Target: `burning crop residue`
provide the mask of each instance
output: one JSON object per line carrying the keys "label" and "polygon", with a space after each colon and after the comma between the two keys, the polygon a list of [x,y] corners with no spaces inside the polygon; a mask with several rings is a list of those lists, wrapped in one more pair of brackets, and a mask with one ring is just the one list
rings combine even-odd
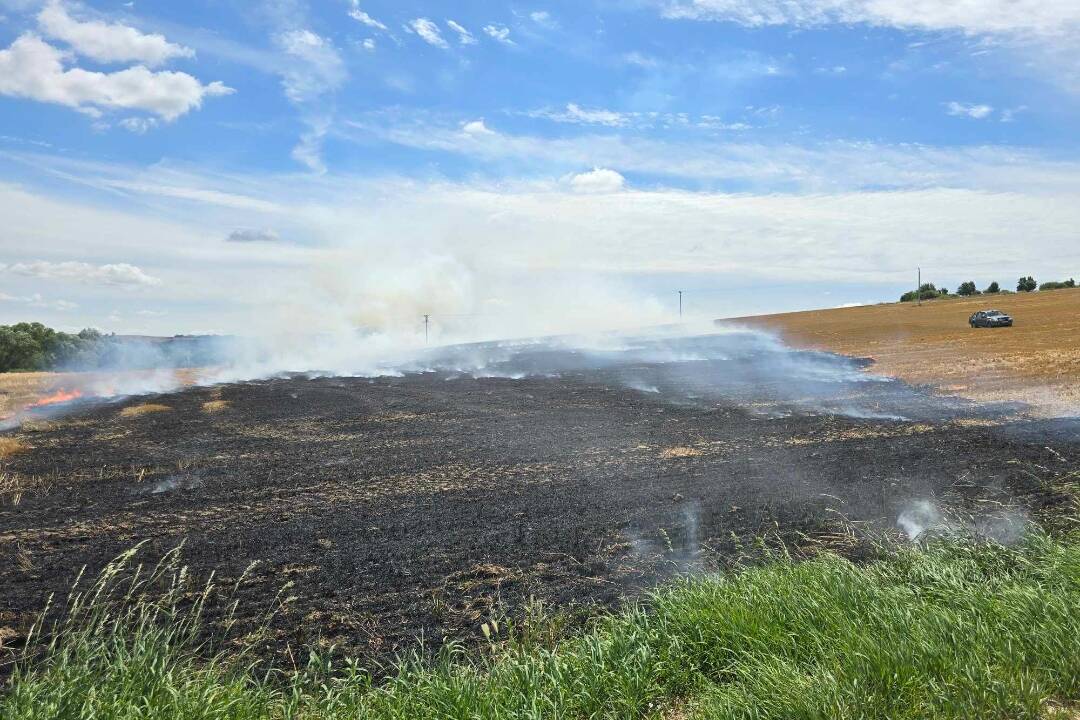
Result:
{"label": "burning crop residue", "polygon": [[0,430],[9,430],[19,427],[26,419],[42,419],[62,414],[74,404],[85,399],[89,399],[84,391],[77,389],[58,389],[34,400],[25,403],[14,413],[0,417]]}
{"label": "burning crop residue", "polygon": [[40,408],[69,403],[80,399],[84,397],[84,392],[77,390],[59,390],[36,401],[27,404],[23,409],[28,411]]}

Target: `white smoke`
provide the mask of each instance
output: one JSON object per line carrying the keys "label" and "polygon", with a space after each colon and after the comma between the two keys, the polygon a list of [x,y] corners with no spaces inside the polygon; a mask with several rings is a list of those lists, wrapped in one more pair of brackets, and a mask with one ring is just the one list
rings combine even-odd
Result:
{"label": "white smoke", "polygon": [[897,519],[897,525],[907,536],[911,540],[916,540],[928,532],[934,531],[950,533],[953,527],[944,517],[934,503],[926,500],[915,500],[901,512]]}
{"label": "white smoke", "polygon": [[989,540],[1003,544],[1013,544],[1022,539],[1030,525],[1026,511],[1017,507],[1007,507],[996,513],[986,513],[970,516],[952,513],[947,516],[938,505],[931,501],[921,499],[910,502],[899,515],[896,524],[910,540],[915,541],[929,534],[946,535],[959,535]]}

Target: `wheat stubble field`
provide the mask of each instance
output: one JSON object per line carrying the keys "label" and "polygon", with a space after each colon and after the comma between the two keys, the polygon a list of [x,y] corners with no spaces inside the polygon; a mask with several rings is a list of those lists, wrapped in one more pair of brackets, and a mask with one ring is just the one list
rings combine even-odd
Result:
{"label": "wheat stubble field", "polygon": [[[788,313],[736,319],[743,324],[778,331],[790,345],[874,359],[873,372],[898,378],[916,385],[933,385],[940,391],[980,401],[1019,401],[1032,405],[1035,412],[1052,415],[1075,415],[1080,413],[1080,288],[1054,291],[931,301],[921,304],[901,303]],[[979,309],[999,309],[1014,316],[1013,328],[971,329],[966,318]]]}

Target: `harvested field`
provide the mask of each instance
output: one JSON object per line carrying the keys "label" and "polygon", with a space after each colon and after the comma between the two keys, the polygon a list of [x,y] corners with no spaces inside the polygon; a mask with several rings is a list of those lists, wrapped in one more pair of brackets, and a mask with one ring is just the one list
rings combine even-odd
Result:
{"label": "harvested field", "polygon": [[13,415],[28,405],[40,401],[56,392],[74,389],[100,397],[120,396],[131,393],[136,389],[151,388],[169,389],[191,385],[197,382],[201,371],[196,369],[99,372],[46,372],[0,373],[0,420]]}
{"label": "harvested field", "polygon": [[[1080,415],[1080,288],[1052,291],[929,301],[922,304],[900,303],[791,313],[736,319],[739,323],[777,331],[793,346],[874,359],[874,371],[912,383],[934,385],[944,392],[983,401],[1025,402],[1049,415]],[[966,318],[979,309],[999,309],[1013,316],[1016,324],[1012,328],[970,329]]]}
{"label": "harvested field", "polygon": [[[1025,419],[1011,406],[985,406],[937,397],[894,381],[876,380],[852,361],[830,355],[790,352],[756,335],[734,334],[607,350],[469,348],[460,354],[487,353],[482,372],[457,370],[459,357],[444,358],[441,369],[382,378],[285,378],[186,391],[122,404],[84,404],[68,417],[6,435],[33,448],[5,459],[0,470],[21,487],[17,505],[0,496],[0,629],[16,647],[51,592],[64,594],[84,564],[94,573],[115,555],[142,541],[149,557],[185,542],[184,557],[200,573],[216,569],[224,586],[258,562],[240,591],[241,628],[256,628],[286,582],[297,599],[275,617],[266,653],[281,660],[306,645],[330,646],[369,660],[387,660],[424,638],[437,645],[443,636],[482,642],[482,623],[493,617],[519,614],[531,597],[561,608],[611,607],[677,572],[715,569],[751,559],[761,538],[807,552],[829,546],[856,558],[872,550],[860,539],[869,529],[893,533],[961,528],[1007,541],[1029,520],[1066,522],[1080,457],[1077,422]],[[151,402],[172,409],[125,420],[125,409]],[[228,412],[206,413],[206,402],[229,402]]]}
{"label": "harvested field", "polygon": [[143,404],[127,406],[120,411],[120,416],[126,418],[135,418],[154,413],[169,412],[172,407],[158,403],[145,403]]}

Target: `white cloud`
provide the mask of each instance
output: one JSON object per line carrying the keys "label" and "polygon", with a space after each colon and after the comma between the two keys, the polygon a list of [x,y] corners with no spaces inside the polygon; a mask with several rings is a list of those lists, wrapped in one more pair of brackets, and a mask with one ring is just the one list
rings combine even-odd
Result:
{"label": "white cloud", "polygon": [[96,265],[83,262],[68,261],[64,262],[32,261],[34,262],[16,263],[6,266],[6,272],[24,276],[46,279],[57,279],[115,286],[156,286],[161,284],[161,279],[148,275],[138,267],[127,263]]}
{"label": "white cloud", "polygon": [[499,26],[492,24],[490,24],[483,27],[483,31],[492,38],[502,43],[513,46],[514,42],[510,37],[510,29],[504,26]]}
{"label": "white cloud", "polygon": [[766,145],[709,138],[702,140],[674,140],[612,134],[589,134],[575,137],[553,138],[502,133],[481,136],[462,132],[460,126],[445,127],[422,123],[411,126],[397,121],[386,123],[345,122],[341,129],[343,140],[355,128],[358,139],[369,143],[372,137],[407,147],[458,154],[498,166],[511,159],[527,164],[533,176],[546,172],[560,176],[575,167],[618,167],[621,171],[661,176],[679,183],[717,182],[734,183],[769,192],[837,191],[872,187],[923,188],[939,186],[1003,190],[1042,190],[1080,193],[1078,165],[1021,149],[986,146],[947,148],[913,144],[889,145],[865,142],[833,141],[802,146],[789,144]]}
{"label": "white cloud", "polygon": [[731,22],[753,27],[779,25],[810,27],[834,24],[859,24],[895,28],[907,31],[958,32],[966,35],[988,37],[1005,50],[1022,56],[1014,65],[1018,72],[1032,74],[1055,83],[1070,92],[1080,93],[1080,2],[1073,0],[648,0],[668,18]]}
{"label": "white cloud", "polygon": [[72,18],[59,0],[50,0],[38,15],[37,19],[42,32],[49,37],[65,42],[81,55],[103,63],[134,61],[153,67],[164,63],[174,58],[193,58],[195,54],[192,49],[169,42],[161,34],[145,34],[134,28],[122,24],[97,21],[80,21]]}
{"label": "white cloud", "polygon": [[363,49],[369,52],[374,52],[376,49],[376,42],[373,38],[368,38],[363,40],[360,44]]}
{"label": "white cloud", "polygon": [[753,26],[788,24],[806,26],[840,23],[861,23],[910,29],[935,30],[957,30],[973,34],[994,33],[1034,32],[1052,36],[1080,28],[1080,4],[1072,0],[982,0],[963,2],[948,2],[940,0],[659,0],[664,15],[671,18],[728,21]]}
{"label": "white cloud", "polygon": [[283,51],[300,61],[299,63],[292,63],[284,73],[282,80],[286,95],[293,102],[300,103],[312,100],[341,86],[348,76],[345,64],[337,50],[331,41],[307,29],[298,29],[281,33],[275,38],[278,45]]}
{"label": "white cloud", "polygon": [[14,296],[0,292],[0,302],[16,303],[21,304],[36,308],[49,309],[64,312],[79,308],[76,303],[63,300],[47,300],[39,292],[28,296]]}
{"label": "white cloud", "polygon": [[1008,108],[1001,111],[1000,122],[1005,123],[1015,122],[1016,116],[1028,110],[1028,106],[1022,105],[1012,108]]}
{"label": "white cloud", "polygon": [[351,0],[351,8],[348,13],[350,17],[367,26],[384,31],[388,30],[387,26],[374,18],[367,13],[360,9],[358,0]]}
{"label": "white cloud", "polygon": [[477,43],[476,38],[464,27],[452,19],[446,19],[446,25],[459,34],[459,42],[463,45],[472,45]]}
{"label": "white cloud", "polygon": [[[97,192],[80,205],[69,188],[35,191],[0,182],[0,212],[13,253],[35,252],[8,262],[86,258],[92,236],[96,263],[120,257],[137,266],[168,268],[167,282],[147,290],[147,299],[169,303],[169,320],[153,327],[160,333],[211,327],[230,332],[250,332],[303,297],[313,297],[311,283],[323,283],[330,267],[344,279],[318,285],[313,318],[339,317],[352,322],[372,307],[360,283],[346,281],[373,260],[392,291],[418,260],[443,256],[470,267],[479,308],[493,285],[505,287],[526,277],[551,286],[549,273],[603,274],[631,284],[639,273],[717,273],[759,278],[766,284],[835,281],[901,284],[915,256],[933,271],[932,280],[953,287],[958,280],[1002,281],[1020,267],[1039,278],[1080,262],[1074,229],[1080,225],[1080,164],[1013,148],[958,149],[842,143],[805,148],[744,145],[606,143],[592,136],[570,145],[497,134],[470,135],[456,122],[444,132],[429,127],[415,132],[435,144],[453,143],[471,156],[492,157],[500,169],[519,156],[544,177],[515,181],[500,177],[457,184],[335,174],[298,179],[293,174],[199,175],[156,165],[149,168],[79,164],[65,157],[57,160],[77,183],[146,189],[149,203],[132,196],[116,207],[100,207]],[[737,193],[624,188],[619,192],[578,194],[565,173],[593,167],[638,174],[636,167],[592,158],[620,154],[639,166],[683,171],[698,156],[708,164],[691,168],[711,172],[741,189]],[[129,296],[119,288],[93,287],[70,318],[72,324],[94,325]],[[228,229],[269,227],[306,243],[265,243],[258,248],[222,241]],[[43,291],[35,279],[4,275],[4,291],[20,297]],[[276,209],[272,220],[260,205],[219,200],[247,193]],[[754,304],[735,295],[723,313],[738,314]],[[400,259],[383,263],[389,246],[401,248]],[[190,299],[190,309],[172,304],[174,298]],[[436,278],[456,287],[458,276]],[[7,317],[17,317],[21,306],[12,305]],[[349,249],[348,262],[334,252]]]}
{"label": "white cloud", "polygon": [[498,134],[487,127],[483,119],[466,122],[462,127],[463,132],[471,136],[478,137],[487,135],[488,136],[493,136]]}
{"label": "white cloud", "polygon": [[200,107],[204,98],[230,94],[234,91],[217,81],[204,86],[199,80],[183,72],[165,71],[154,72],[141,65],[110,73],[88,71],[76,67],[65,70],[64,62],[69,56],[28,32],[17,38],[9,48],[0,50],[0,94],[67,106],[96,117],[100,116],[103,109],[141,110],[153,113],[167,121],[173,120],[192,110]]}
{"label": "white cloud", "polygon": [[136,134],[144,134],[148,131],[158,126],[158,122],[156,118],[150,117],[128,117],[120,120],[118,124],[125,129]]}
{"label": "white cloud", "polygon": [[949,115],[967,117],[973,119],[983,119],[989,117],[993,111],[993,107],[985,104],[965,104],[955,101],[951,101],[945,104],[946,110]]}
{"label": "white cloud", "polygon": [[603,109],[586,109],[574,103],[569,103],[563,111],[547,110],[533,111],[527,114],[533,117],[541,117],[558,122],[578,124],[593,124],[614,127],[620,127],[628,124],[630,116],[619,112]]}
{"label": "white cloud", "polygon": [[661,63],[658,59],[652,56],[646,55],[638,51],[634,51],[624,54],[619,58],[622,63],[628,65],[645,69],[653,69],[659,67]]}
{"label": "white cloud", "polygon": [[322,154],[323,141],[328,131],[330,123],[327,118],[308,119],[308,130],[301,134],[300,140],[291,152],[291,158],[304,165],[317,174],[324,174],[327,170]]}
{"label": "white cloud", "polygon": [[546,28],[551,29],[558,27],[558,23],[554,19],[549,11],[535,11],[530,13],[529,17],[536,24]]}
{"label": "white cloud", "polygon": [[618,172],[603,168],[595,168],[591,171],[569,177],[569,184],[574,191],[584,193],[613,193],[622,190],[625,186],[625,178]]}
{"label": "white cloud", "polygon": [[149,195],[189,202],[212,205],[224,208],[255,211],[262,213],[275,213],[281,210],[276,204],[252,197],[201,187],[188,187],[149,182],[102,178],[95,181],[100,187],[143,195]]}
{"label": "white cloud", "polygon": [[446,50],[449,46],[442,36],[439,28],[437,24],[426,18],[417,18],[409,22],[406,29],[419,35],[423,40],[429,44]]}

